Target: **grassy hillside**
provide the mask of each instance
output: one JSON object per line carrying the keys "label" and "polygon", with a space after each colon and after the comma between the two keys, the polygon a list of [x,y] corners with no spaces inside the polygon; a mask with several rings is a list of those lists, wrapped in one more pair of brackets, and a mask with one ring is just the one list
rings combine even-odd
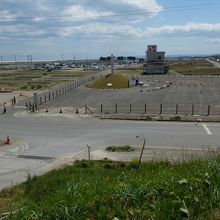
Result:
{"label": "grassy hillside", "polygon": [[77,161],[74,166],[69,166],[61,170],[53,171],[44,176],[38,177],[29,177],[25,183],[10,189],[5,190],[0,193],[0,213],[9,212],[7,215],[0,215],[0,218],[8,215],[8,219],[116,219],[203,219],[219,219],[220,215],[220,158],[207,161],[197,161],[180,164],[174,164],[170,162],[149,162],[142,165],[139,171],[136,168],[136,162],[128,163],[105,161],[91,161],[90,165],[87,161]]}
{"label": "grassy hillside", "polygon": [[[115,74],[111,75],[107,75],[100,78],[94,82],[90,84],[87,85],[88,87],[93,88],[99,89],[110,88],[128,88],[128,80],[124,75],[118,74]],[[108,87],[107,84],[108,83],[112,83],[112,87]]]}

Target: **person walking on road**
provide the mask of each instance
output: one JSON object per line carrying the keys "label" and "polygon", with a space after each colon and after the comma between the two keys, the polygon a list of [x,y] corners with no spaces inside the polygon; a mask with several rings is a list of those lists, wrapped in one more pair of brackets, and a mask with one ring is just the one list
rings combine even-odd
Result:
{"label": "person walking on road", "polygon": [[16,104],[16,97],[14,95],[13,99],[13,103]]}
{"label": "person walking on road", "polygon": [[6,112],[6,101],[3,105],[3,110],[2,114],[5,114]]}

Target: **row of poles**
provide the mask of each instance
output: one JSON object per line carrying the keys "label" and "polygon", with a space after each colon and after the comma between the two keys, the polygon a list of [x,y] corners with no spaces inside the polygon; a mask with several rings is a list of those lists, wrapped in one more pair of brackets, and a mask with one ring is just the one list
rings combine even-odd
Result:
{"label": "row of poles", "polygon": [[56,98],[61,95],[65,94],[69,92],[75,88],[79,87],[80,86],[86,82],[93,80],[93,77],[91,77],[77,82],[66,85],[61,88],[58,88],[52,91],[50,91],[44,94],[34,94],[33,103],[34,104],[29,104],[29,109],[33,111],[38,110],[38,105],[42,105],[42,104],[46,103],[46,102]]}
{"label": "row of poles", "polygon": [[[176,104],[176,105],[174,109],[176,115],[180,112],[179,109],[179,104]],[[115,113],[119,113],[118,109],[118,105],[117,102],[114,106],[114,108],[113,112]],[[164,113],[163,108],[163,104],[160,104],[159,109],[159,114],[163,114]],[[194,115],[195,113],[195,106],[196,105],[192,104],[191,109],[191,115]],[[207,107],[207,114],[205,115],[209,116],[210,115],[211,107],[209,104]],[[103,114],[104,112],[104,106],[105,105],[101,104],[100,109],[100,113]],[[144,112],[142,113],[147,114],[147,104],[145,104],[144,107]],[[132,104],[130,104],[129,107],[129,113],[132,113]],[[85,113],[87,113],[88,108],[89,107],[85,106]],[[106,108],[105,110],[107,110]]]}

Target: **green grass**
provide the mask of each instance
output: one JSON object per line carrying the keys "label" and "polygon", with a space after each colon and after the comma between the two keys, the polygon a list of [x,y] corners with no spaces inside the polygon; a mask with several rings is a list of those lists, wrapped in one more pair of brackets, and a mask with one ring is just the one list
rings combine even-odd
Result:
{"label": "green grass", "polygon": [[86,85],[90,88],[102,89],[109,88],[108,86],[107,85],[108,83],[112,83],[112,87],[110,87],[110,88],[119,89],[124,88],[128,88],[128,81],[126,77],[120,74],[115,74],[111,75],[107,75],[102,77],[98,79],[94,82]]}
{"label": "green grass", "polygon": [[122,67],[120,67],[116,69],[115,73],[122,75],[128,79],[126,80],[132,79],[134,77],[140,77],[142,75],[143,71],[143,65],[138,65],[138,66]]}
{"label": "green grass", "polygon": [[110,146],[105,149],[106,151],[113,152],[127,152],[134,151],[134,148],[128,145],[124,145],[122,146]]}
{"label": "green grass", "polygon": [[187,75],[202,74],[211,74],[209,75],[216,74],[220,74],[220,70],[219,68],[215,68],[212,64],[205,60],[191,60],[189,61],[178,61],[168,62],[166,63],[170,65],[170,70],[176,71],[176,72]]}
{"label": "green grass", "polygon": [[36,177],[32,177],[28,176],[26,182],[13,188],[0,192],[0,213],[11,211],[17,211],[13,214],[9,215],[8,219],[112,219],[188,219],[219,219],[220,215],[220,157],[206,161],[199,160],[186,163],[157,162],[149,162],[141,165],[141,169],[137,171],[135,163],[129,163],[105,161],[78,161],[73,165],[60,170],[53,171],[44,176]]}
{"label": "green grass", "polygon": [[[75,68],[77,69],[65,70],[52,70],[54,71],[40,70],[0,70],[0,88],[24,89],[26,89],[27,85],[31,83],[35,88],[41,89],[45,89],[51,86],[53,86],[62,83],[76,80],[80,77],[82,77],[87,76],[91,74],[89,71],[85,71]],[[41,83],[38,83],[34,82],[37,81]],[[34,79],[35,81],[31,80]]]}
{"label": "green grass", "polygon": [[174,116],[169,119],[172,121],[181,121],[181,116]]}

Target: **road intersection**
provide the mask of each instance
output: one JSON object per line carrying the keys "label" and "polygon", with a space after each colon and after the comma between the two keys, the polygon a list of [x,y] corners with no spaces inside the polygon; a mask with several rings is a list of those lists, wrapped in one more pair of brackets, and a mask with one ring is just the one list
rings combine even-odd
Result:
{"label": "road intersection", "polygon": [[13,152],[12,148],[10,156],[7,150],[0,149],[1,153],[0,164],[0,188],[17,182],[24,181],[27,175],[41,174],[53,168],[53,166],[61,161],[64,163],[70,159],[79,156],[83,151],[85,154],[87,143],[95,149],[99,147],[103,149],[110,145],[122,145],[129,144],[133,146],[141,146],[142,143],[135,138],[138,134],[147,137],[147,146],[152,148],[155,147],[167,148],[171,147],[180,148],[188,147],[194,149],[209,147],[218,148],[219,144],[220,125],[216,123],[196,123],[158,122],[136,121],[121,121],[101,120],[89,118],[83,118],[73,113],[73,116],[56,114],[51,117],[47,114],[41,115],[28,113],[18,117],[15,113],[21,108],[10,107],[7,114],[0,116],[0,134],[2,139],[9,135],[15,142],[18,140],[27,146],[25,151]]}

